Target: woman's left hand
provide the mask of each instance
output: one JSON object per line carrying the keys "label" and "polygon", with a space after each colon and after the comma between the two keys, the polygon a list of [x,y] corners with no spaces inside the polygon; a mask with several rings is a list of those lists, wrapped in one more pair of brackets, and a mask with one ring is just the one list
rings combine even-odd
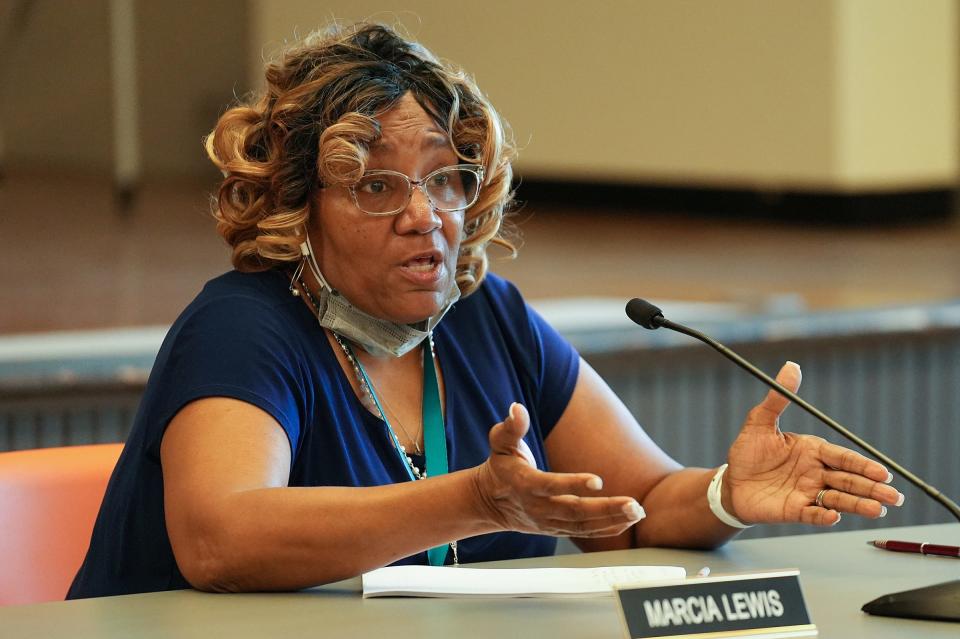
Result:
{"label": "woman's left hand", "polygon": [[[883,465],[849,449],[830,443],[819,437],[780,432],[778,419],[790,401],[771,390],[763,401],[750,411],[739,435],[729,451],[728,468],[723,479],[724,507],[744,523],[800,522],[820,526],[832,525],[840,521],[840,513],[852,513],[871,518],[885,516],[887,505],[900,506],[904,497],[888,483],[893,478]],[[801,372],[798,365],[788,362],[778,374],[777,381],[794,392],[800,387]],[[821,506],[816,504],[822,490]]]}

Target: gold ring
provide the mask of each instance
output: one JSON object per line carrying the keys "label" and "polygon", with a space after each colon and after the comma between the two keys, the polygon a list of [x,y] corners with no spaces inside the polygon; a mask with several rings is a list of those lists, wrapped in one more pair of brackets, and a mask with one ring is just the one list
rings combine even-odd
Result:
{"label": "gold ring", "polygon": [[824,508],[823,498],[828,489],[824,488],[819,491],[815,499],[815,505],[819,507]]}

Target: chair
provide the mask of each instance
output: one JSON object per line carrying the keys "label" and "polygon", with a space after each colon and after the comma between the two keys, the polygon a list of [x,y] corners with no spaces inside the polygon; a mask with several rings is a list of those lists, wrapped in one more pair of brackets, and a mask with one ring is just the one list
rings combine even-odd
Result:
{"label": "chair", "polygon": [[110,476],[122,449],[123,444],[103,444],[29,450],[0,453],[0,606],[62,600],[88,548],[93,526]]}

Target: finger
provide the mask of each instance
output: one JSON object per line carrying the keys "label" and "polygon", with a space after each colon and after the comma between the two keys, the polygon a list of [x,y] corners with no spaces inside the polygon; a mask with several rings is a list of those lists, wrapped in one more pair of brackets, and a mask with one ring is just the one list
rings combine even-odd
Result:
{"label": "finger", "polygon": [[537,468],[537,464],[532,452],[525,440],[521,439],[518,444],[516,451],[517,454],[526,460],[529,465],[534,468]]}
{"label": "finger", "polygon": [[[777,374],[776,379],[778,383],[794,393],[799,389],[802,377],[801,369],[795,362],[787,361]],[[777,419],[791,402],[776,390],[771,389],[763,400],[756,408],[757,411],[767,412],[772,414]]]}
{"label": "finger", "polygon": [[628,497],[580,497],[572,495],[562,495],[549,498],[550,518],[565,521],[588,521],[603,520],[617,522],[629,521],[635,522],[645,517],[645,513],[642,507],[635,499]]}
{"label": "finger", "polygon": [[827,465],[835,469],[852,472],[878,482],[889,483],[892,479],[890,472],[880,463],[870,459],[861,454],[847,448],[838,445],[825,442],[821,449],[821,460]]}
{"label": "finger", "polygon": [[800,519],[802,523],[818,526],[832,526],[837,524],[841,519],[841,514],[836,511],[811,505],[803,508],[801,511]]}
{"label": "finger", "polygon": [[824,493],[821,499],[824,508],[850,513],[873,519],[885,516],[887,512],[886,507],[877,500],[828,488]]}
{"label": "finger", "polygon": [[567,536],[573,537],[592,538],[617,536],[623,533],[637,523],[635,521],[622,524],[618,524],[605,528],[596,529],[581,535],[568,534]]}
{"label": "finger", "polygon": [[611,514],[587,518],[580,518],[554,517],[545,519],[543,524],[545,529],[551,531],[551,534],[558,534],[576,536],[607,536],[619,534],[642,519],[643,515],[642,509],[635,501],[625,507],[617,509]]}
{"label": "finger", "polygon": [[514,454],[517,450],[521,440],[529,428],[529,415],[526,410],[521,404],[514,403],[510,406],[507,418],[492,428],[489,435],[489,440],[492,454]]}
{"label": "finger", "polygon": [[563,536],[579,538],[586,538],[609,537],[616,536],[622,534],[637,522],[621,522],[606,526],[597,527],[589,524],[556,520],[547,522],[545,532],[555,536]]}
{"label": "finger", "polygon": [[837,470],[829,470],[823,472],[823,483],[828,487],[845,493],[870,499],[882,504],[897,506],[902,505],[903,495],[893,487],[881,482],[872,480],[854,473]]}
{"label": "finger", "polygon": [[522,478],[527,484],[529,492],[537,496],[580,495],[592,495],[602,488],[603,484],[602,479],[596,475],[589,473],[558,473],[535,471]]}

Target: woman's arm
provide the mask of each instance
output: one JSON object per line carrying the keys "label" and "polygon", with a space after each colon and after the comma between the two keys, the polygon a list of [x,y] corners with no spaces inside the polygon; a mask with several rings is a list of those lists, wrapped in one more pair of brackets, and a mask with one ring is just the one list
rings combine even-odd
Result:
{"label": "woman's arm", "polygon": [[420,481],[365,488],[319,487],[286,487],[290,470],[290,445],[281,427],[270,415],[245,402],[226,398],[206,398],[186,405],[169,424],[161,445],[166,525],[176,561],[185,578],[197,589],[218,591],[291,590],[348,578],[454,539],[503,530],[595,535],[619,534],[639,518],[627,512],[637,504],[632,498],[579,497],[596,494],[594,475],[545,473],[532,468],[524,455],[525,410],[515,404],[509,417],[490,431],[492,455],[482,466]]}
{"label": "woman's arm", "polygon": [[[585,362],[581,361],[579,378],[567,409],[547,438],[546,447],[552,470],[559,472],[581,471],[599,475],[604,480],[603,494],[633,495],[642,503],[648,517],[619,537],[575,540],[583,550],[602,550],[652,545],[711,548],[722,544],[739,531],[720,522],[709,509],[706,493],[715,469],[682,468],[650,439],[611,390]],[[897,491],[883,482],[890,476],[881,464],[816,437],[779,432],[779,417],[789,402],[772,392],[749,415],[729,454],[729,468],[723,482],[722,502],[726,511],[746,523],[800,522],[828,526],[838,521],[840,510],[870,517],[880,517],[884,504],[895,505],[903,499]],[[799,388],[800,374],[797,365],[787,365],[778,376],[779,382],[793,389]],[[812,505],[820,488],[829,488],[828,509]]]}
{"label": "woman's arm", "polygon": [[589,539],[575,538],[577,545],[585,551],[611,550],[642,546],[714,547],[729,539],[736,531],[722,524],[711,512],[707,504],[706,492],[713,470],[684,468],[670,457],[650,438],[608,386],[586,362],[581,359],[579,376],[571,399],[561,418],[546,439],[546,448],[552,471],[561,472],[574,468],[601,476],[604,486],[601,494],[625,494],[635,496],[646,512],[646,519],[617,537]]}

